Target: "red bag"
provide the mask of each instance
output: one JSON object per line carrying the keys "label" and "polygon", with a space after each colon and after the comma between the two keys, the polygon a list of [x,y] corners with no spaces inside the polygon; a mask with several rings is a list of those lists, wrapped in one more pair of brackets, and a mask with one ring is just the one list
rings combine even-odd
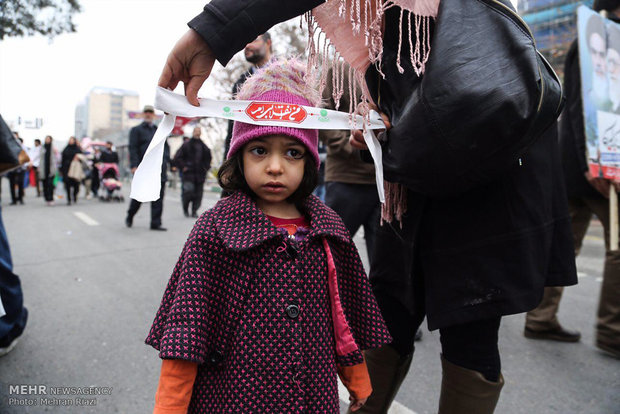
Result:
{"label": "red bag", "polygon": [[37,176],[36,172],[34,168],[31,168],[29,172],[29,178],[30,186],[36,187],[37,185]]}

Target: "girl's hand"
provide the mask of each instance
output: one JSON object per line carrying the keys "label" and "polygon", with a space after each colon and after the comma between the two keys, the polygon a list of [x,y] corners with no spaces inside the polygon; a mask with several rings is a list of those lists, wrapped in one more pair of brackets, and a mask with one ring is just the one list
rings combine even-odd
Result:
{"label": "girl's hand", "polygon": [[350,407],[349,407],[352,412],[354,412],[358,410],[366,403],[367,399],[367,398],[360,399],[356,399],[356,398],[349,396],[350,402]]}

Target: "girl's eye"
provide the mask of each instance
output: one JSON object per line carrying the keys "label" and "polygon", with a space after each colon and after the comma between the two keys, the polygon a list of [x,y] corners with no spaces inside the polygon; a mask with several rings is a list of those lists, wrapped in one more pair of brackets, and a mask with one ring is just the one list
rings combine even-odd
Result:
{"label": "girl's eye", "polygon": [[304,154],[304,152],[297,149],[292,148],[292,149],[287,150],[286,156],[296,159],[300,159],[303,158]]}
{"label": "girl's eye", "polygon": [[255,147],[250,150],[250,153],[254,154],[259,156],[264,155],[266,154],[266,150],[264,148],[260,147]]}

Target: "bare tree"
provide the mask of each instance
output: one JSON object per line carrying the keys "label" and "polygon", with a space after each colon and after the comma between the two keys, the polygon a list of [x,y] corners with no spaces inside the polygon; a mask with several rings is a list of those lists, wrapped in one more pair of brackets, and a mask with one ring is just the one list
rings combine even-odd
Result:
{"label": "bare tree", "polygon": [[6,37],[13,37],[30,36],[36,34],[41,34],[52,38],[57,35],[66,32],[75,32],[76,29],[72,19],[75,13],[82,11],[78,0],[0,0],[0,41]]}

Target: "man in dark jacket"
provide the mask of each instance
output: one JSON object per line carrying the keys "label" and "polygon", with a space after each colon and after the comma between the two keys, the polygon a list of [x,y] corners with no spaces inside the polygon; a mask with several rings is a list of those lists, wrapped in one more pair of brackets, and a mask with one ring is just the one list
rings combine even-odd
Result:
{"label": "man in dark jacket", "polygon": [[[502,316],[531,310],[539,303],[544,286],[574,285],[577,281],[564,185],[561,181],[556,128],[554,124],[523,154],[526,161],[509,169],[495,180],[453,197],[431,198],[409,187],[406,195],[409,211],[403,216],[402,227],[397,224],[380,226],[376,236],[371,283],[394,342],[365,354],[374,392],[359,413],[386,413],[409,368],[416,329],[426,315],[430,329],[439,329],[441,335],[443,376],[439,413],[469,413],[488,414],[494,411],[503,384],[498,346],[498,331]],[[319,0],[280,2],[276,0],[259,0],[251,2],[212,0],[203,12],[189,23],[191,29],[179,40],[169,56],[159,81],[160,86],[174,89],[180,81],[184,82],[188,101],[197,107],[197,92],[208,76],[216,59],[224,65],[249,40],[272,25],[303,13],[321,4]],[[395,122],[406,121],[402,112],[390,113],[411,95],[414,83],[422,80],[409,65],[402,77],[397,70],[398,61],[410,58],[408,47],[401,48],[400,10],[393,6],[384,14],[385,32],[383,39],[383,79],[372,64],[366,73],[366,83],[375,78],[375,85],[367,85],[374,101],[381,102],[380,111],[390,114]],[[411,140],[415,139],[415,131],[411,131]]]}
{"label": "man in dark jacket", "polygon": [[107,141],[105,149],[102,151],[99,157],[98,161],[104,163],[112,163],[117,164],[119,163],[119,159],[118,154],[117,152],[113,150],[113,144],[111,141]]}
{"label": "man in dark jacket", "polygon": [[[575,255],[579,252],[593,214],[597,216],[602,223],[605,231],[606,256],[598,312],[596,346],[620,358],[620,250],[609,251],[609,227],[610,223],[609,192],[612,182],[605,178],[593,176],[589,170],[586,153],[586,138],[585,133],[578,46],[575,39],[568,52],[565,63],[565,93],[567,101],[560,125],[560,141],[565,179],[569,201],[569,209],[572,221],[572,230],[575,243]],[[544,339],[568,342],[578,341],[581,336],[579,332],[564,329],[558,321],[557,314],[563,290],[561,286],[546,287],[543,299],[538,307],[527,314],[524,335],[532,339]],[[594,2],[594,11],[608,10],[610,19],[620,22],[620,0],[608,0]]]}
{"label": "man in dark jacket", "polygon": [[175,155],[173,165],[181,171],[182,175],[182,204],[184,215],[189,218],[189,210],[190,202],[192,205],[192,210],[191,217],[198,218],[197,212],[201,204],[203,193],[204,182],[211,163],[211,153],[209,148],[205,145],[201,139],[201,130],[200,126],[196,126],[193,131],[192,138],[183,143]]}
{"label": "man in dark jacket", "polygon": [[[154,107],[150,105],[146,105],[143,110],[143,117],[144,121],[139,125],[131,129],[129,139],[130,166],[132,174],[135,172],[143,157],[157,129],[156,125],[153,122],[155,118]],[[160,196],[159,199],[151,203],[151,217],[150,230],[165,231],[168,230],[162,226],[162,221],[163,203],[165,188],[165,183],[167,180],[167,165],[169,161],[169,147],[166,141],[164,152],[164,158],[162,163],[161,184]],[[133,223],[133,219],[142,203],[132,198],[130,204],[125,221],[126,227],[132,227]]]}

